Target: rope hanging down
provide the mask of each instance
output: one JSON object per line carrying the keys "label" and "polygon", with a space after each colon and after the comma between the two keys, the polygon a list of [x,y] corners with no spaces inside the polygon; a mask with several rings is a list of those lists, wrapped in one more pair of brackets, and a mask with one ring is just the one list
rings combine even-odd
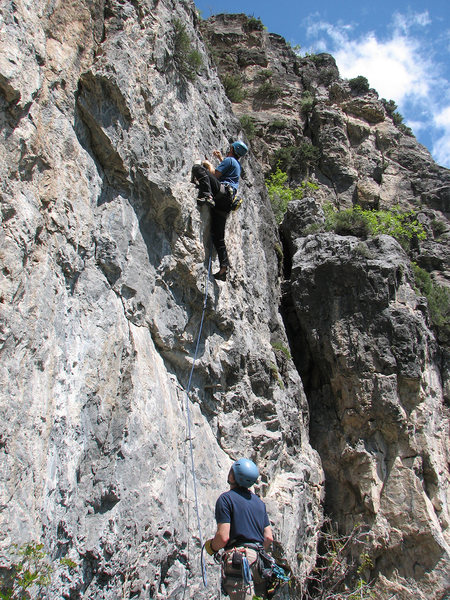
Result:
{"label": "rope hanging down", "polygon": [[[188,431],[188,437],[190,445],[191,470],[192,472],[196,513],[197,517],[197,522],[199,534],[200,546],[202,549],[201,553],[203,553],[203,539],[200,519],[199,508],[195,470],[195,466],[191,430],[191,421],[189,403],[189,396],[193,374],[197,357],[203,326],[204,318],[206,310],[208,294],[208,287],[210,276],[212,259],[211,257],[212,253],[210,251],[208,269],[206,279],[204,300],[202,313],[196,345],[193,361],[189,377],[188,384],[186,391],[186,408]],[[203,560],[201,560],[202,576],[204,585],[206,588],[207,584],[206,569]]]}

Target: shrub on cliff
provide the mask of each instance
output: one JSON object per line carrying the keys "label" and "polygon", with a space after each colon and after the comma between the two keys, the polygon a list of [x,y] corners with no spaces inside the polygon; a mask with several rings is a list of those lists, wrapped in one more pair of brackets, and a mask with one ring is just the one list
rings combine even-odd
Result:
{"label": "shrub on cliff", "polygon": [[247,19],[246,23],[244,24],[244,28],[247,32],[254,31],[260,31],[264,30],[264,26],[260,18],[252,16],[248,16]]}
{"label": "shrub on cliff", "polygon": [[320,151],[318,147],[314,146],[308,138],[304,138],[297,146],[288,146],[278,149],[271,158],[272,171],[279,166],[280,169],[288,173],[295,172],[304,174],[308,174],[311,168],[317,165],[320,159]]}
{"label": "shrub on cliff", "polygon": [[349,84],[352,91],[356,93],[364,93],[368,91],[369,91],[369,82],[367,78],[361,75],[356,77],[348,80]]}
{"label": "shrub on cliff", "polygon": [[225,93],[231,102],[238,103],[242,102],[246,98],[246,94],[243,88],[243,83],[241,78],[236,75],[227,74],[222,77],[222,83],[224,87]]}
{"label": "shrub on cliff", "polygon": [[422,294],[427,298],[428,305],[432,322],[437,330],[439,339],[444,342],[450,341],[450,289],[435,283],[428,272],[420,267],[416,263],[412,263],[413,270],[417,291]]}
{"label": "shrub on cliff", "polygon": [[10,567],[1,569],[0,576],[0,600],[25,600],[33,598],[40,598],[44,597],[45,591],[50,585],[52,576],[56,568],[68,569],[71,571],[77,567],[77,564],[68,558],[63,558],[58,561],[51,562],[46,552],[42,543],[31,542],[18,547],[14,545],[11,550],[12,558],[11,556],[12,563]]}
{"label": "shrub on cliff", "polygon": [[242,128],[245,132],[248,139],[250,142],[254,137],[256,133],[255,119],[249,115],[243,114],[239,119]]}
{"label": "shrub on cliff", "polygon": [[260,85],[256,91],[255,96],[259,101],[271,102],[275,102],[282,94],[282,88],[279,86],[274,84],[270,81],[265,81]]}
{"label": "shrub on cliff", "polygon": [[288,203],[295,199],[303,199],[306,190],[317,189],[318,186],[308,181],[303,181],[300,187],[290,188],[287,182],[288,181],[288,177],[287,173],[282,171],[279,166],[278,166],[275,172],[268,176],[266,180],[266,185],[274,214],[278,224],[280,224],[286,211]]}
{"label": "shrub on cliff", "polygon": [[185,26],[180,20],[176,19],[173,21],[174,33],[174,38],[173,43],[174,47],[173,54],[173,59],[179,73],[187,79],[191,81],[195,79],[198,71],[202,65],[203,60],[199,51],[193,48]]}
{"label": "shrub on cliff", "polygon": [[360,237],[383,234],[390,235],[400,243],[405,250],[409,249],[413,240],[423,240],[427,238],[424,228],[417,220],[414,211],[403,211],[398,208],[387,210],[364,210],[358,205],[342,211],[336,211],[330,204],[324,207],[326,218],[325,229],[343,235],[353,235]]}

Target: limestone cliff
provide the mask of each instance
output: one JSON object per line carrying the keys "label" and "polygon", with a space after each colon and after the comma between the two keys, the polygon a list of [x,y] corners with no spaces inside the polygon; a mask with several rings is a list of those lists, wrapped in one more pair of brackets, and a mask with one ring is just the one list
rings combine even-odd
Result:
{"label": "limestone cliff", "polygon": [[[218,568],[208,567],[209,585],[204,589],[200,567],[200,539],[214,532],[213,508],[232,460],[245,454],[259,463],[263,475],[258,490],[267,503],[280,553],[287,557],[300,583],[314,565],[324,503],[341,503],[338,518],[349,526],[360,516],[371,525],[374,570],[380,597],[443,598],[448,547],[448,476],[442,368],[438,364],[439,351],[423,305],[414,292],[405,255],[390,239],[370,242],[363,253],[355,241],[330,237],[304,238],[301,230],[289,229],[295,254],[290,273],[282,274],[280,239],[264,186],[264,160],[256,150],[244,161],[243,207],[229,218],[227,237],[232,266],[227,284],[207,280],[211,251],[208,209],[198,209],[189,175],[192,162],[244,133],[205,48],[194,5],[189,0],[76,0],[57,2],[5,2],[0,9],[1,246],[0,551],[2,574],[11,566],[12,544],[42,540],[51,559],[66,557],[78,563],[70,572],[56,567],[48,598],[210,598],[217,590]],[[205,316],[189,397],[186,393],[204,306]],[[190,462],[191,441],[195,465],[200,532]],[[317,201],[322,201],[334,179],[330,170]],[[442,192],[437,192],[429,210],[441,210]],[[400,560],[406,547],[414,564]],[[427,155],[424,169],[437,175]],[[446,278],[439,254],[437,270]]]}

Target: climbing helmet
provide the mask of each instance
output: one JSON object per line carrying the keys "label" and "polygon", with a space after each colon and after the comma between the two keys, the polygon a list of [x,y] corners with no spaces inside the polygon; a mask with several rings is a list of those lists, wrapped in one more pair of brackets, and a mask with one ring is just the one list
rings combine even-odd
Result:
{"label": "climbing helmet", "polygon": [[249,488],[256,482],[259,476],[259,472],[258,468],[254,462],[249,459],[245,458],[241,458],[233,463],[232,468],[235,480],[238,485],[242,487]]}
{"label": "climbing helmet", "polygon": [[248,148],[245,143],[244,143],[240,141],[236,141],[231,144],[232,149],[233,148],[234,152],[238,157],[242,157],[248,152]]}

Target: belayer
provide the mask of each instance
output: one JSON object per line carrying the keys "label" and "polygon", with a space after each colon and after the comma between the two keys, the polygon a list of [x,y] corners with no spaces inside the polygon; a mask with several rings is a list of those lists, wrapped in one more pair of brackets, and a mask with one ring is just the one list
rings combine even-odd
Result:
{"label": "belayer", "polygon": [[225,228],[228,215],[232,209],[234,200],[238,189],[241,172],[241,166],[239,161],[248,151],[247,145],[240,141],[235,141],[230,146],[224,159],[219,151],[215,150],[212,155],[219,159],[220,163],[216,168],[207,159],[200,164],[195,164],[192,168],[191,182],[197,182],[199,190],[197,203],[201,205],[208,204],[211,208],[211,221],[212,239],[218,255],[220,269],[214,276],[216,280],[226,281],[226,277],[229,263],[225,242]]}
{"label": "belayer", "polygon": [[208,554],[216,556],[219,550],[225,549],[221,556],[222,574],[222,590],[233,600],[251,600],[255,595],[266,599],[274,594],[274,571],[277,567],[275,561],[267,552],[273,541],[272,531],[264,502],[248,489],[258,480],[259,471],[254,462],[246,458],[242,458],[234,462],[228,474],[228,482],[230,490],[221,494],[216,502],[215,511],[217,530],[214,537],[205,542],[205,548]]}

